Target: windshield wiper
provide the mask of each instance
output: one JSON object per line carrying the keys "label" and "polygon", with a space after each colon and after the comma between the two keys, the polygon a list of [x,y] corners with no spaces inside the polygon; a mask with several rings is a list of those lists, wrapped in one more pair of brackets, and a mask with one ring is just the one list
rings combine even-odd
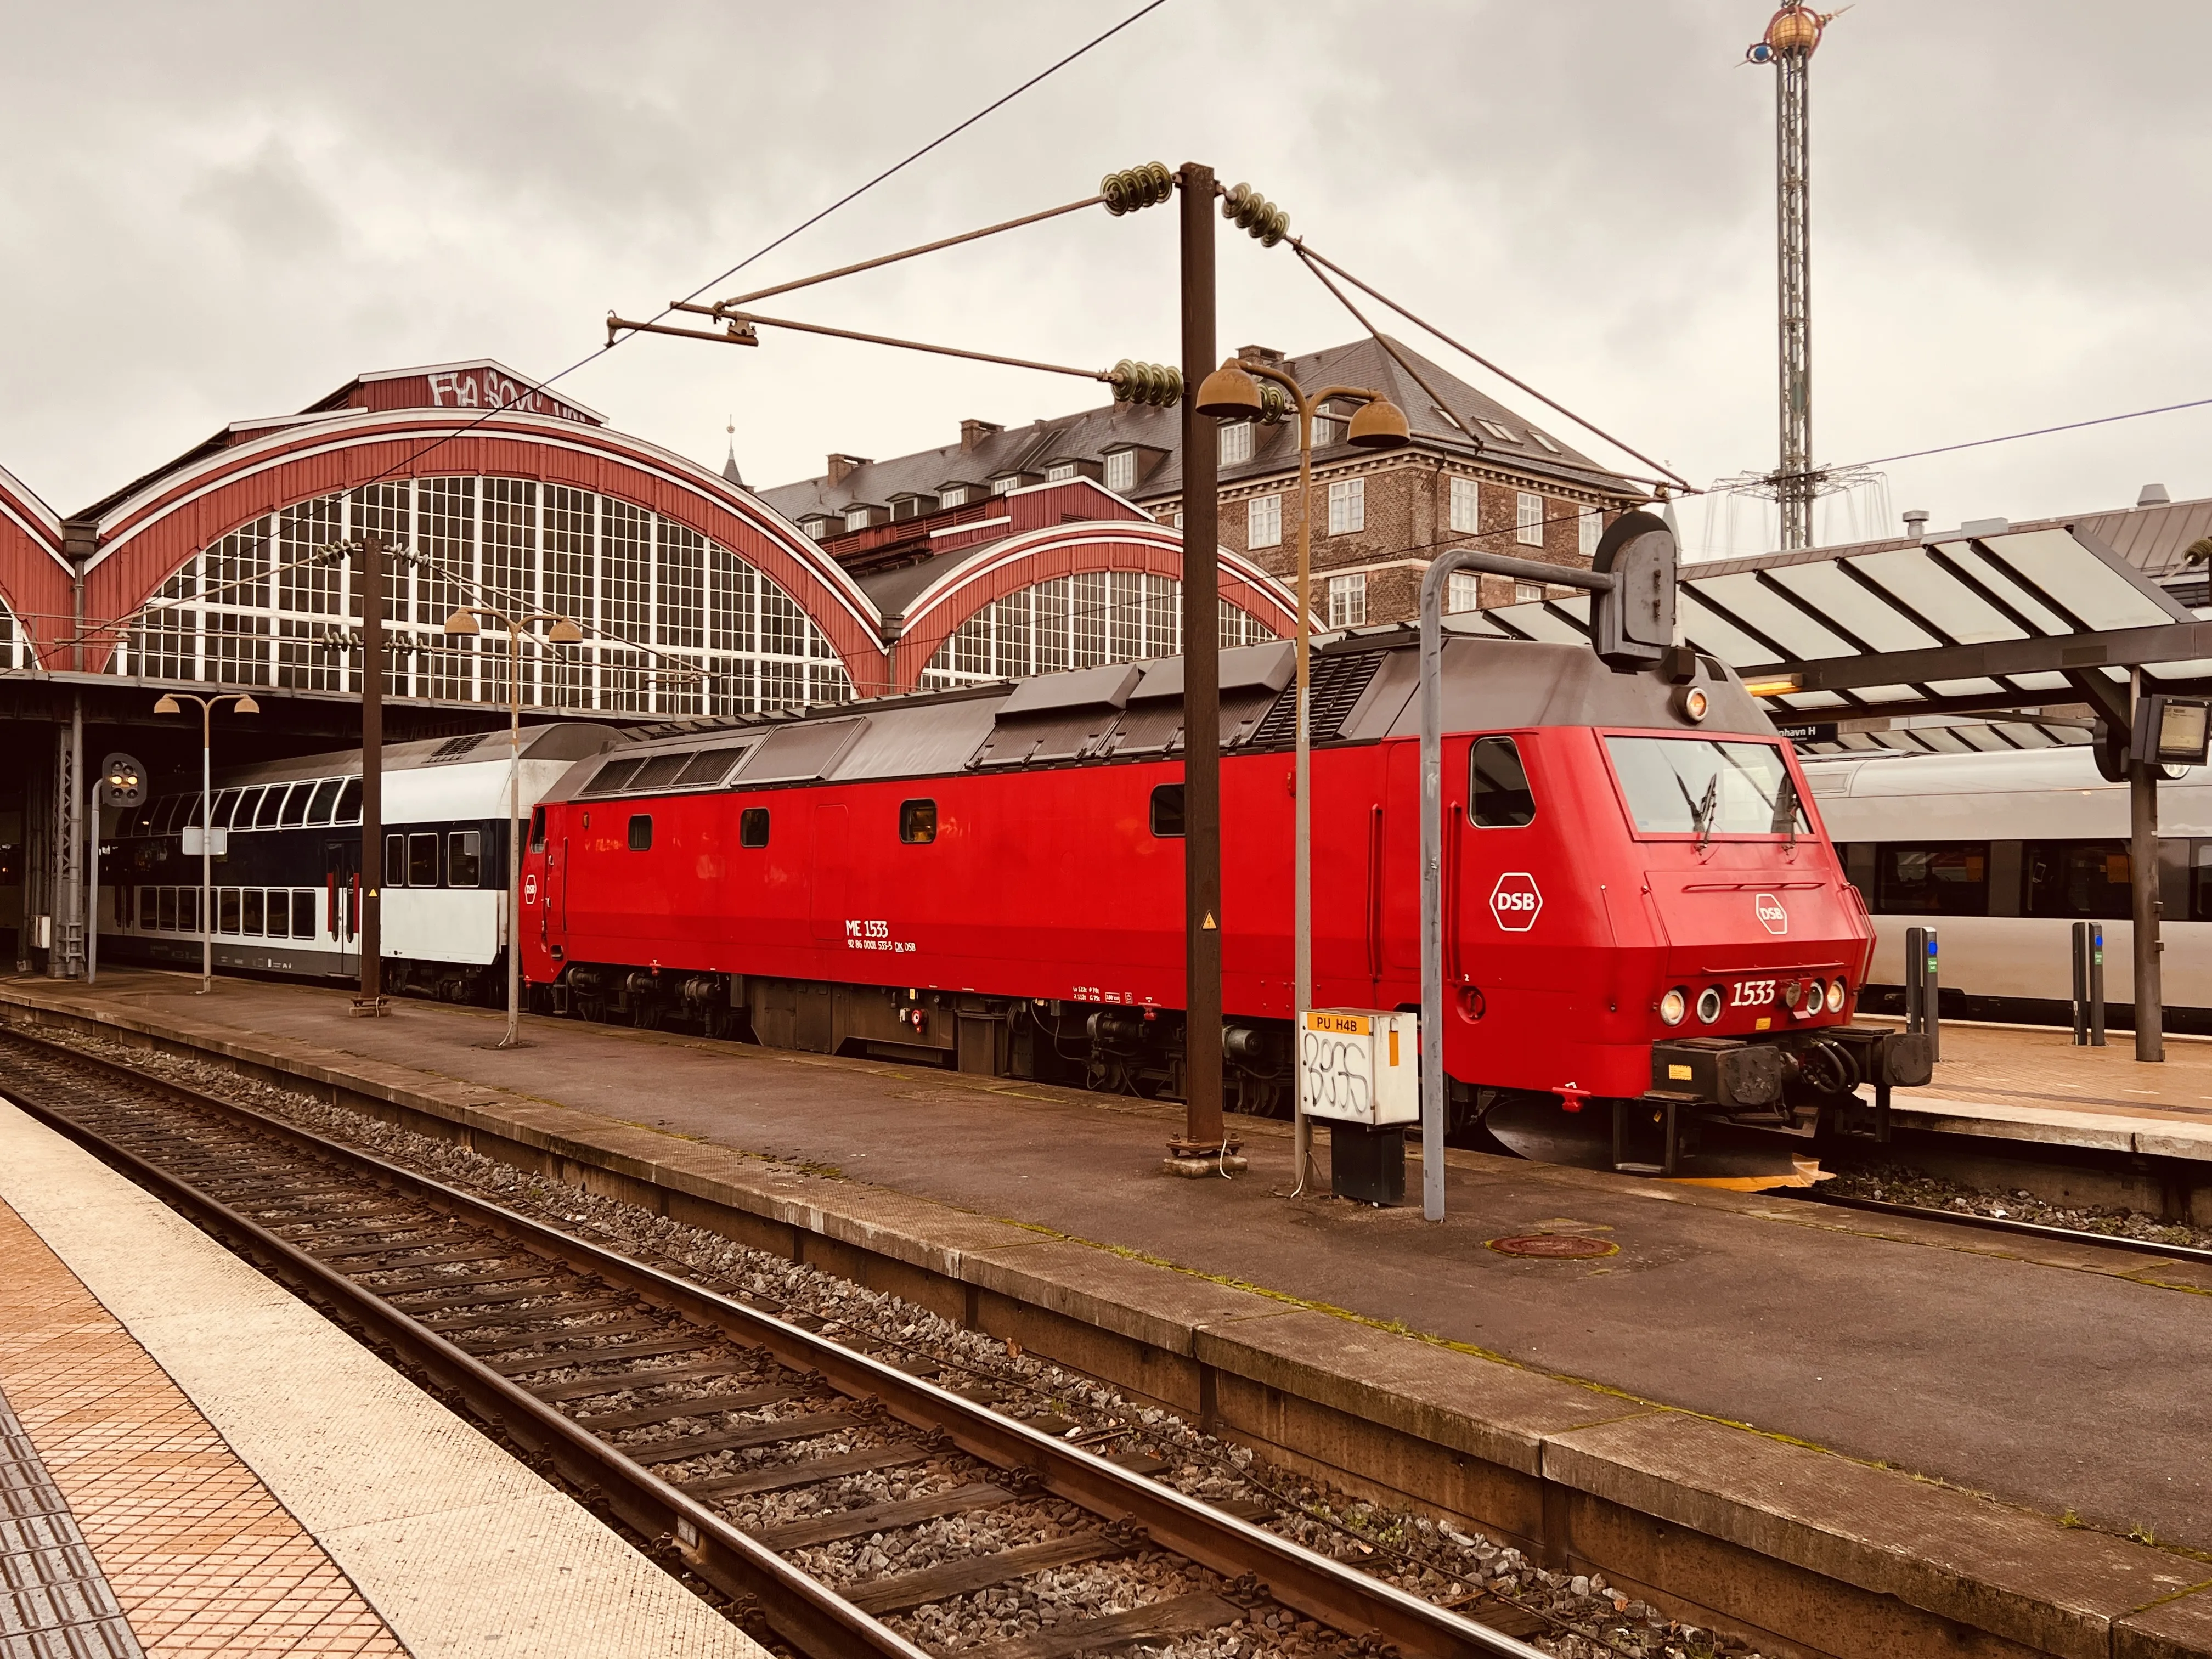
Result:
{"label": "windshield wiper", "polygon": [[1793,779],[1785,772],[1777,793],[1771,829],[1771,833],[1783,833],[1786,828],[1788,836],[1787,850],[1793,850],[1798,835],[1799,802]]}
{"label": "windshield wiper", "polygon": [[1717,770],[1710,779],[1700,804],[1693,811],[1693,823],[1698,831],[1698,851],[1701,854],[1706,849],[1711,836],[1717,815],[1718,775]]}

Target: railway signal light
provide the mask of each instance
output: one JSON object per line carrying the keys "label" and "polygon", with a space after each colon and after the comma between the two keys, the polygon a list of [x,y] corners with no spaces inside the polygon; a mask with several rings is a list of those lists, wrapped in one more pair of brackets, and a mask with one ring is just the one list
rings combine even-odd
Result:
{"label": "railway signal light", "polygon": [[1651,513],[1638,511],[1624,514],[1606,530],[1593,561],[1593,569],[1613,577],[1610,586],[1594,595],[1592,641],[1599,657],[1617,672],[1634,672],[1657,665],[1674,641],[1678,552],[1674,537],[1663,520]]}
{"label": "railway signal light", "polygon": [[1119,216],[1168,201],[1173,194],[1174,176],[1164,164],[1155,161],[1109,173],[1101,181],[1100,192],[1110,214]]}

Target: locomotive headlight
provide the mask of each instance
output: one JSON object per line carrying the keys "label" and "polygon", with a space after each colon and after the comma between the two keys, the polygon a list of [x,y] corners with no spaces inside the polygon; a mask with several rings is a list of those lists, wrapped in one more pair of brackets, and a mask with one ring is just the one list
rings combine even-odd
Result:
{"label": "locomotive headlight", "polygon": [[1663,1023],[1669,1027],[1680,1025],[1689,1011],[1686,990],[1679,987],[1668,990],[1660,1000],[1659,1012]]}
{"label": "locomotive headlight", "polygon": [[1828,1012],[1832,1013],[1840,1012],[1844,1006],[1847,996],[1847,988],[1845,981],[1842,977],[1837,977],[1827,985],[1826,994],[1826,1005]]}
{"label": "locomotive headlight", "polygon": [[1692,685],[1678,689],[1674,699],[1675,709],[1680,717],[1692,724],[1703,722],[1710,711],[1711,699],[1709,692],[1701,686]]}
{"label": "locomotive headlight", "polygon": [[1697,1012],[1700,1021],[1710,1025],[1720,1018],[1723,1008],[1723,996],[1718,986],[1709,986],[1699,995],[1697,1004]]}

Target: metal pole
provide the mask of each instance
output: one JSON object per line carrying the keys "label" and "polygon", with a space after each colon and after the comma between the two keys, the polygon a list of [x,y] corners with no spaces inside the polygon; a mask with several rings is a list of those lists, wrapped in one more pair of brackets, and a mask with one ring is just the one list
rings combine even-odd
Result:
{"label": "metal pole", "polygon": [[[1299,523],[1297,553],[1295,660],[1296,664],[1294,793],[1294,1028],[1298,1033],[1314,1000],[1311,927],[1311,783],[1310,699],[1310,523],[1312,515],[1311,458],[1312,407],[1301,395],[1299,401],[1300,440]],[[1302,1084],[1294,1089],[1294,1151],[1297,1187],[1303,1188],[1312,1165],[1312,1123],[1304,1110]]]}
{"label": "metal pole", "polygon": [[354,1013],[377,1018],[386,1011],[380,981],[380,884],[383,860],[381,799],[382,697],[384,656],[385,551],[381,537],[373,534],[364,538],[356,574],[362,588],[362,765],[360,946],[360,988],[353,1004]]}
{"label": "metal pole", "polygon": [[212,945],[211,888],[212,830],[211,824],[211,699],[196,698],[203,712],[203,798],[200,826],[203,846],[202,876],[198,899],[200,927],[203,946],[203,984],[198,994],[208,994],[212,989],[211,950]]}
{"label": "metal pole", "polygon": [[1930,1061],[1940,1060],[1941,1024],[1941,995],[1939,939],[1937,928],[1929,927],[1923,930],[1924,955],[1923,967],[1923,1026],[1929,1039],[1928,1050]]}
{"label": "metal pole", "polygon": [[2090,995],[2090,1047],[2107,1047],[2105,987],[2104,938],[2101,922],[2092,922],[2091,927],[2091,947],[2089,975]]}
{"label": "metal pole", "polygon": [[507,1048],[519,1047],[520,976],[520,943],[522,922],[520,911],[520,623],[508,620],[510,649],[510,799],[507,868],[507,1020],[506,1035],[499,1047]]}
{"label": "metal pole", "polygon": [[64,759],[65,775],[57,796],[62,834],[57,836],[58,939],[50,959],[50,972],[54,978],[75,978],[82,962],[81,918],[78,913],[84,895],[70,863],[80,855],[81,838],[76,817],[83,774],[83,730],[82,692],[73,694],[70,722]]}
{"label": "metal pole", "polygon": [[2090,925],[2087,921],[2075,921],[2070,928],[2073,1000],[2072,1012],[2073,1046],[2088,1046]]}
{"label": "metal pole", "polygon": [[1179,173],[1182,401],[1182,599],[1187,969],[1185,1057],[1186,1121],[1183,1137],[1170,1149],[1176,1156],[1196,1158],[1226,1152],[1223,1114],[1218,570],[1218,431],[1214,422],[1197,414],[1198,389],[1215,365],[1214,174],[1209,167],[1187,162]]}
{"label": "metal pole", "polygon": [[88,821],[86,929],[85,953],[86,982],[89,985],[96,981],[96,951],[100,895],[100,844],[99,795],[104,779],[95,779],[88,793]]}
{"label": "metal pole", "polygon": [[2135,990],[2135,1057],[2138,1061],[2160,1062],[2164,1060],[2162,1026],[2163,1013],[2160,929],[2162,904],[2159,895],[2157,773],[2154,762],[2130,761],[2130,857]]}

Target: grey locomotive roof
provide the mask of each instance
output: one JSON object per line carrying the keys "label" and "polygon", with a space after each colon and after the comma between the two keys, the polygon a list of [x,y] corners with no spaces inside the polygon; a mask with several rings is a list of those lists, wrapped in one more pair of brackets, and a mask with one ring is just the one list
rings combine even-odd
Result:
{"label": "grey locomotive roof", "polygon": [[[930,776],[1072,762],[1170,758],[1181,755],[1182,658],[1086,669],[981,687],[839,705],[785,719],[701,722],[580,759],[544,798],[583,800],[679,791]],[[1687,734],[1776,736],[1765,712],[1727,669],[1705,659],[1698,672],[1711,703],[1706,720],[1694,726],[1672,712],[1674,688],[1651,677],[1613,674],[1585,647],[1456,635],[1446,639],[1443,711],[1448,731],[1571,724],[1679,729]],[[1418,652],[1410,629],[1328,641],[1315,652],[1310,710],[1316,744],[1353,744],[1419,735]],[[1222,653],[1222,738],[1225,753],[1285,750],[1292,739],[1291,646],[1284,641]]]}
{"label": "grey locomotive roof", "polygon": [[[508,736],[504,731],[491,731],[458,737],[388,744],[384,747],[382,769],[386,774],[466,762],[507,761]],[[362,753],[358,748],[225,769],[215,776],[219,787],[235,787],[319,778],[358,776],[362,771]],[[618,733],[605,726],[579,722],[564,722],[522,728],[522,755],[525,761],[550,762],[575,761],[597,753],[621,739]]]}
{"label": "grey locomotive roof", "polygon": [[[902,493],[936,494],[951,483],[986,491],[992,478],[1012,473],[1042,473],[1051,462],[1097,460],[1114,449],[1139,445],[1162,452],[1165,458],[1127,493],[1140,501],[1176,494],[1181,488],[1180,410],[1117,404],[984,434],[969,448],[957,442],[894,459],[865,462],[831,483],[827,475],[760,490],[760,496],[794,521],[819,514],[839,515],[854,504],[884,505]],[[1613,472],[1515,412],[1394,339],[1392,343],[1475,434],[1472,441],[1373,338],[1364,338],[1284,361],[1286,370],[1304,386],[1351,385],[1381,391],[1403,410],[1419,445],[1471,457],[1480,453],[1520,469],[1612,494],[1634,493]],[[1297,460],[1297,433],[1294,419],[1258,428],[1250,460],[1220,469],[1222,484],[1279,471]],[[1361,453],[1341,442],[1316,451],[1322,462]],[[1511,435],[1503,438],[1480,424],[1493,422]]]}

